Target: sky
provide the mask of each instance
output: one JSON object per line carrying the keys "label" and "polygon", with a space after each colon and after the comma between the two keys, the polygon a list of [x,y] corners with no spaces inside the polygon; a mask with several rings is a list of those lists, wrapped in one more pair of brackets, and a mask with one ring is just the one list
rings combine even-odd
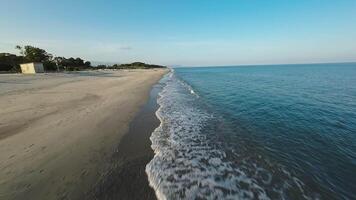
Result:
{"label": "sky", "polygon": [[104,1],[84,0],[0,0],[0,52],[17,53],[14,45],[32,45],[45,49],[56,56],[75,57],[80,57],[86,60],[113,63],[124,63],[138,61],[157,64],[191,66],[239,65],[250,64],[314,63],[321,62],[356,62],[356,0],[219,0],[125,0],[108,0]]}

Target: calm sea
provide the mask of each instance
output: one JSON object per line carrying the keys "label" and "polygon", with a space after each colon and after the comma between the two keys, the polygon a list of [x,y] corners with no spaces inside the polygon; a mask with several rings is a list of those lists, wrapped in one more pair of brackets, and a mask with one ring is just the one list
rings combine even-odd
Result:
{"label": "calm sea", "polygon": [[160,199],[325,199],[356,199],[356,64],[318,64],[251,66],[183,68],[175,68],[160,81],[165,85],[158,100],[160,107],[157,114],[161,121],[161,125],[152,134],[151,138],[155,156],[146,168],[150,183]]}

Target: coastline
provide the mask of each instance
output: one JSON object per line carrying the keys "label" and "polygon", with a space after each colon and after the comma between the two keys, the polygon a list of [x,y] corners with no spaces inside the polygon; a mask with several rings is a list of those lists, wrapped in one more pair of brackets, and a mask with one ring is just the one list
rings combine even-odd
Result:
{"label": "coastline", "polygon": [[105,174],[88,196],[88,199],[99,199],[103,200],[110,199],[140,199],[153,200],[157,199],[155,192],[149,184],[147,175],[145,171],[146,165],[152,160],[154,153],[151,147],[151,143],[150,138],[152,133],[161,123],[157,117],[156,112],[159,108],[157,101],[159,94],[165,85],[159,82],[158,82],[151,89],[148,101],[146,103],[131,122],[128,133],[124,135],[111,158],[111,164]]}
{"label": "coastline", "polygon": [[[6,199],[82,199],[105,174],[107,169],[114,167],[110,164],[117,153],[121,152],[118,143],[125,141],[128,131],[132,129],[130,123],[143,113],[139,110],[147,101],[152,85],[156,84],[168,70],[121,70],[114,72],[88,72],[68,74],[46,74],[37,76],[1,75],[4,83],[0,88],[0,151],[1,162],[0,167],[0,197]],[[122,162],[133,156],[126,151],[125,158],[119,158]],[[132,148],[136,151],[141,146],[136,144]],[[154,126],[154,122],[147,125]],[[125,155],[118,153],[119,157]],[[146,149],[147,145],[141,148]]]}

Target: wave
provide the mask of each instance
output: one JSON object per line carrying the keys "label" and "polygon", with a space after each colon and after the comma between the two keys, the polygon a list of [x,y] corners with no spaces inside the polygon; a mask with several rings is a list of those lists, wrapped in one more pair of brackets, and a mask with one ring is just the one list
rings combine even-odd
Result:
{"label": "wave", "polygon": [[[274,191],[275,199],[284,199],[286,189],[297,184],[302,185],[298,188],[298,191],[304,199],[310,198],[304,194],[303,184],[297,179],[288,174],[287,172],[277,172],[287,174],[286,179],[275,185],[272,173],[254,162],[244,163],[245,159],[237,164],[231,161],[230,157],[219,144],[216,133],[207,131],[206,127],[214,123],[215,117],[206,110],[199,106],[199,96],[194,91],[190,85],[176,77],[173,70],[161,80],[165,85],[163,89],[159,94],[158,100],[159,108],[156,112],[157,117],[161,121],[160,126],[155,129],[150,138],[154,152],[154,158],[147,164],[146,169],[150,186],[155,190],[157,198],[161,200],[170,199],[270,199],[271,191]],[[249,173],[244,169],[248,166],[254,174]],[[277,169],[281,171],[285,169]]]}

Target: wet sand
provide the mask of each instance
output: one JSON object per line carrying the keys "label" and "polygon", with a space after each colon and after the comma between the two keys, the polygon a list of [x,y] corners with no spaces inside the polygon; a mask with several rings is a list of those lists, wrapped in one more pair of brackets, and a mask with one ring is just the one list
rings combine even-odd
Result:
{"label": "wet sand", "polygon": [[135,117],[130,124],[129,132],[123,137],[114,154],[112,155],[110,169],[106,170],[107,174],[103,175],[100,181],[90,194],[88,199],[103,199],[107,200],[116,199],[146,199],[144,200],[156,199],[154,191],[149,185],[145,169],[146,165],[154,156],[151,146],[150,136],[154,129],[158,127],[160,122],[157,118],[155,113],[159,106],[157,102],[158,93],[162,90],[163,85],[161,83],[157,83],[152,89],[150,93],[150,98],[140,111]]}
{"label": "wet sand", "polygon": [[[165,74],[167,70],[135,70],[131,71],[87,72],[68,74],[44,74],[26,76],[20,75],[0,75],[0,199],[81,199],[85,198],[108,199],[116,197],[121,199],[128,199],[132,193],[136,194],[128,182],[134,179],[129,173],[141,180],[143,194],[148,198],[154,198],[152,191],[146,183],[143,163],[148,162],[152,153],[149,149],[149,131],[158,123],[154,117],[144,118],[140,128],[133,128],[129,126],[132,121],[140,120],[140,116],[144,116],[145,109],[140,110],[147,100],[152,86]],[[142,137],[131,133],[144,133],[141,141],[125,147],[133,138]],[[110,189],[106,189],[107,195],[100,193],[103,184],[113,189],[114,193],[109,193]],[[110,173],[118,178],[109,185],[107,177]],[[118,188],[117,183],[124,186]],[[125,134],[130,130],[130,134]]]}

